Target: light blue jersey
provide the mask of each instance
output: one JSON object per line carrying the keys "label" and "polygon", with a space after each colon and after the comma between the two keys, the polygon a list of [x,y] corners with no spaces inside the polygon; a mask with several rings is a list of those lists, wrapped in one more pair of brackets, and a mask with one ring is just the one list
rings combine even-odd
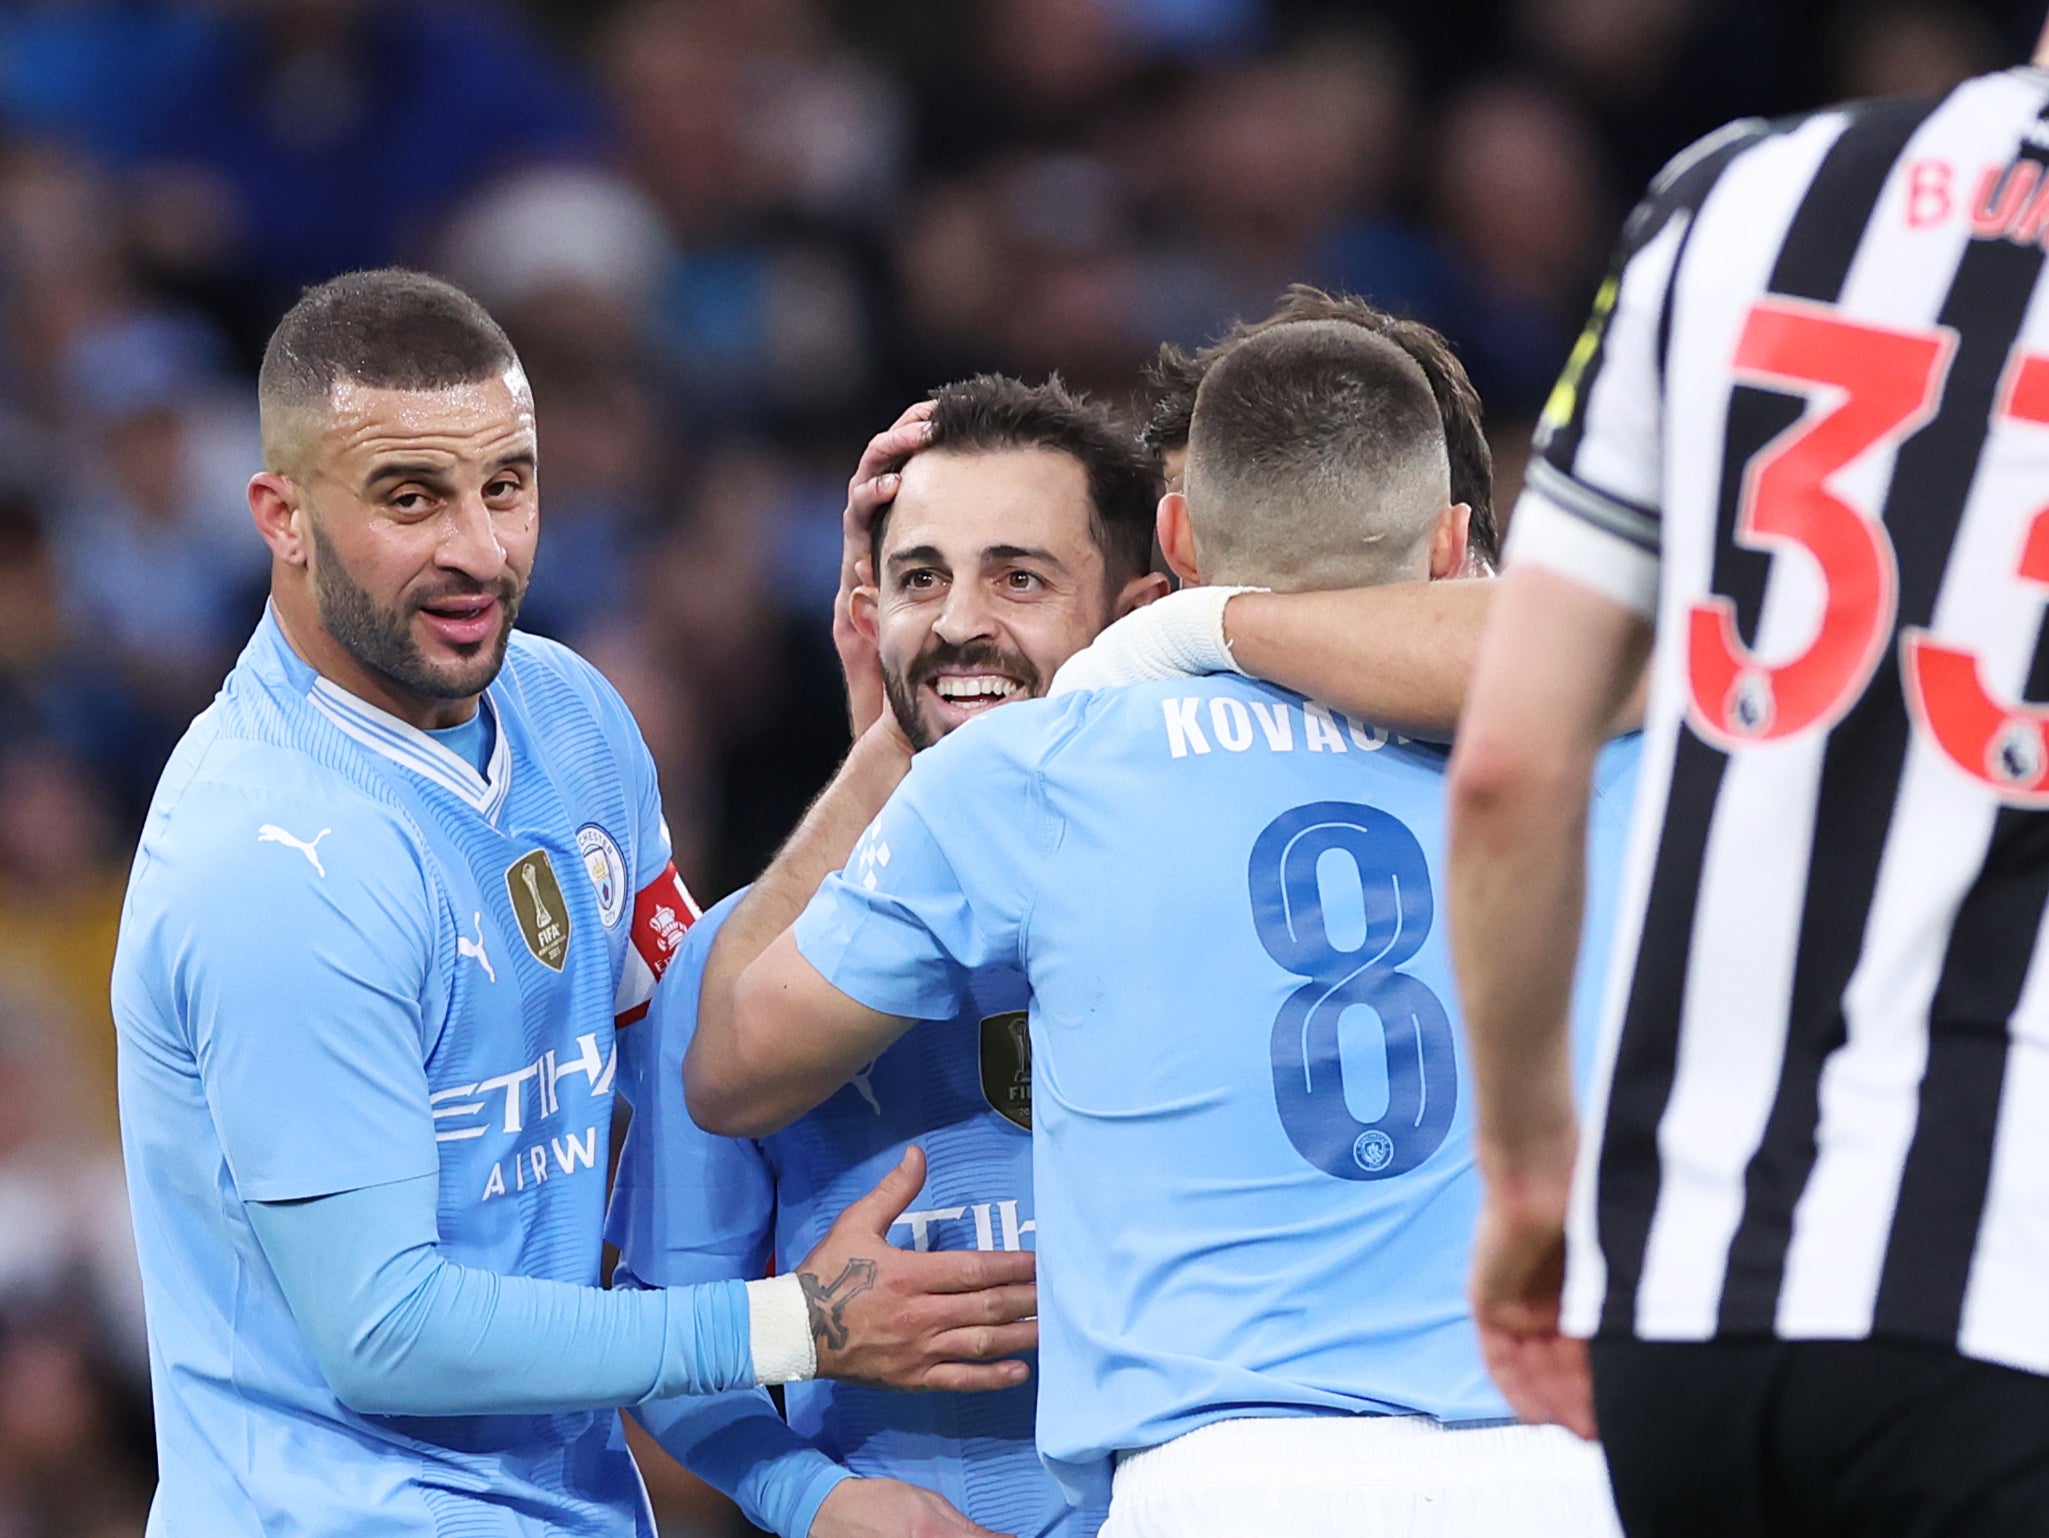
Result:
{"label": "light blue jersey", "polygon": [[[1015,969],[991,968],[967,979],[957,1015],[915,1027],[822,1106],[770,1138],[754,1140],[715,1138],[694,1126],[683,1103],[681,1062],[694,1028],[703,963],[737,895],[709,910],[686,940],[645,1021],[623,1034],[620,1085],[636,1109],[621,1156],[606,1236],[621,1249],[621,1275],[654,1286],[766,1274],[772,1256],[788,1267],[808,1253],[842,1211],[892,1168],[912,1141],[928,1154],[928,1181],[890,1235],[902,1247],[921,1249],[1031,1249],[1036,1227],[1031,1191],[1031,1069],[1024,979]],[[786,1386],[787,1428],[763,1394],[722,1396],[718,1402],[671,1400],[641,1412],[671,1452],[740,1501],[752,1520],[792,1538],[801,1538],[841,1469],[922,1484],[986,1527],[1005,1533],[1083,1538],[1100,1524],[1102,1511],[1070,1508],[1033,1448],[1036,1384],[985,1394],[906,1394],[822,1380]]]}
{"label": "light blue jersey", "polygon": [[1441,893],[1444,753],[1358,725],[1286,691],[1239,677],[1146,684],[1005,707],[923,753],[844,871],[827,883],[796,926],[801,952],[842,991],[876,1010],[929,1021],[956,1016],[975,976],[1016,967],[1030,980],[1041,1325],[1040,1449],[1071,1491],[1100,1499],[1116,1452],[1155,1446],[1216,1418],[1317,1413],[1421,1414],[1454,1424],[1509,1415],[1484,1373],[1463,1298],[1479,1190],[1470,1145],[1471,1094],[1454,1017]]}
{"label": "light blue jersey", "polygon": [[616,1063],[615,1018],[637,1016],[694,913],[671,865],[651,763],[625,706],[589,666],[554,644],[518,635],[484,701],[493,743],[483,773],[438,742],[315,676],[267,615],[213,705],[193,725],[165,768],[132,871],[114,977],[124,1144],[149,1323],[161,1476],[152,1534],[652,1534],[615,1413],[427,1418],[355,1415],[330,1390],[251,1231],[249,1208],[438,1175],[440,1252],[450,1261],[499,1272],[595,1286]]}

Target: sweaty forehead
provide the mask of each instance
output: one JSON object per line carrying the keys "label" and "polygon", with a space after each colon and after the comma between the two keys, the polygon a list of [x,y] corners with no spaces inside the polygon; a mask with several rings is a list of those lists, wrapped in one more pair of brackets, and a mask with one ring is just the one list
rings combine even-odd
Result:
{"label": "sweaty forehead", "polygon": [[988,451],[928,450],[908,461],[883,534],[883,560],[898,550],[931,547],[962,561],[995,544],[1044,549],[1071,563],[1098,554],[1094,538],[1086,472],[1074,457],[1052,450],[1035,448]]}
{"label": "sweaty forehead", "polygon": [[349,379],[338,381],[330,395],[328,416],[318,440],[322,457],[337,468],[369,461],[390,453],[418,454],[432,459],[491,459],[533,448],[534,418],[531,396],[523,374],[516,367],[501,375],[442,388],[415,390],[380,387]]}

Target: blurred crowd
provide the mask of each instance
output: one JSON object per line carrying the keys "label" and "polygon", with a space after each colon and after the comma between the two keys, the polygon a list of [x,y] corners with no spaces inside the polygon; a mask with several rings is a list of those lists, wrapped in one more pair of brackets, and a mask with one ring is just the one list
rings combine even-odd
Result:
{"label": "blurred crowd", "polygon": [[[756,870],[846,744],[828,625],[843,487],[864,440],[937,382],[985,369],[1066,379],[1122,404],[1160,340],[1198,344],[1296,279],[1358,292],[1450,335],[1485,399],[1507,509],[1534,417],[1584,314],[1621,211],[1663,159],[1728,117],[1795,110],[1837,97],[1922,92],[2026,56],[2042,0],[590,0],[0,0],[0,1538],[139,1533],[151,1477],[139,1307],[120,1196],[106,985],[127,851],[165,753],[223,675],[258,613],[268,573],[241,491],[257,460],[252,374],[268,329],[303,284],[366,264],[423,264],[472,289],[506,324],[526,360],[540,411],[546,536],[522,623],[584,649],[625,692],[658,759],[681,867],[706,901]],[[732,1519],[668,1483],[672,1531],[716,1531]]]}

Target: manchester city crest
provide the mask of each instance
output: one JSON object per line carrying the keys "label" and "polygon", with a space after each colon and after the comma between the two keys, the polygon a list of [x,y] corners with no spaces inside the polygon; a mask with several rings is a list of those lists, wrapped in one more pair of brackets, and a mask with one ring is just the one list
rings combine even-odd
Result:
{"label": "manchester city crest", "polygon": [[983,1019],[980,1031],[980,1075],[983,1092],[990,1107],[1025,1131],[1031,1130],[1031,1054],[1027,1011],[1009,1011]]}
{"label": "manchester city crest", "polygon": [[606,929],[615,928],[626,909],[627,887],[623,858],[617,843],[603,827],[596,823],[588,823],[577,831],[577,844],[597,898],[601,921]]}
{"label": "manchester city crest", "polygon": [[535,958],[554,971],[562,971],[570,938],[571,916],[546,848],[537,848],[521,856],[507,869],[505,878],[520,932]]}

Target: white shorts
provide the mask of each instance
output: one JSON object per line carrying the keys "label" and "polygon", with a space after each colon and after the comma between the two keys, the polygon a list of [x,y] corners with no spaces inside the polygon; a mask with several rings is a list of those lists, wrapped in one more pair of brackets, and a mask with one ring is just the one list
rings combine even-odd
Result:
{"label": "white shorts", "polygon": [[1424,1419],[1365,1416],[1239,1418],[1217,1422],[1119,1461],[1103,1538],[1250,1538],[1254,1534],[1339,1538],[1621,1538],[1601,1450],[1555,1425],[1449,1429]]}

